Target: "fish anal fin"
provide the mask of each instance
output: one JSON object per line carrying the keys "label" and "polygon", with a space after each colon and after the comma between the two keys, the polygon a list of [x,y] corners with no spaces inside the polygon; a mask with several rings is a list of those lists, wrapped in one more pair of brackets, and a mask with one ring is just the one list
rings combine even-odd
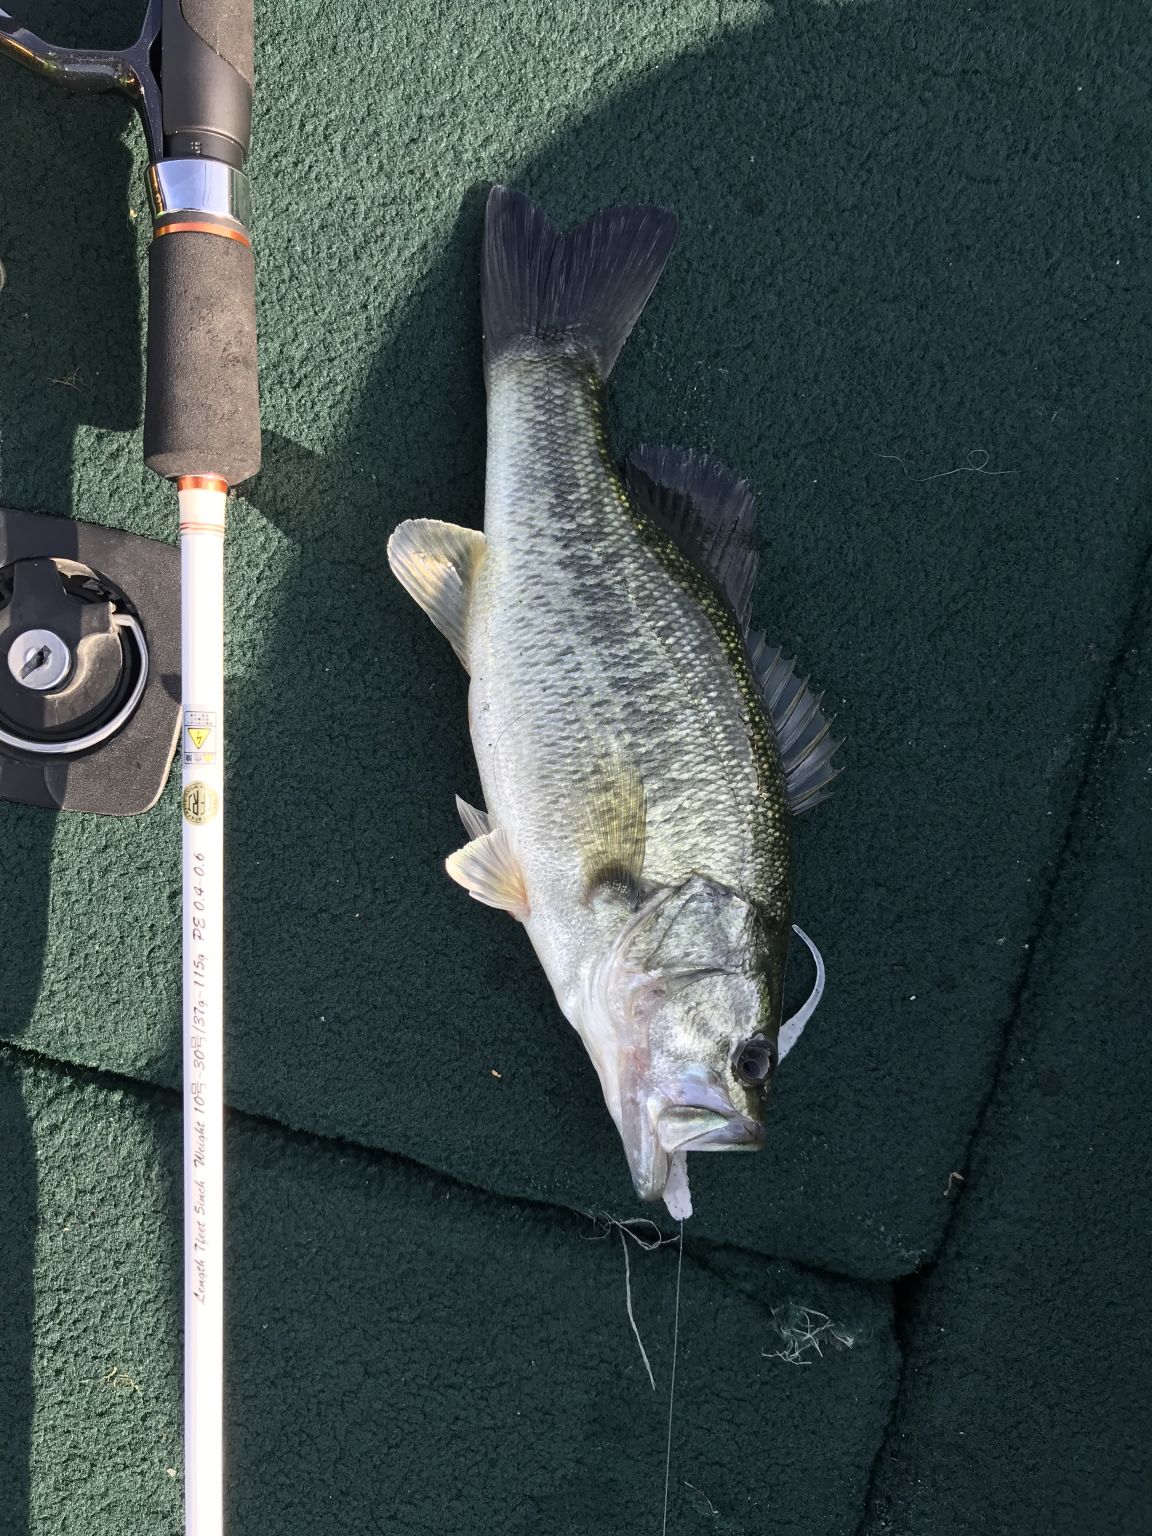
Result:
{"label": "fish anal fin", "polygon": [[764,706],[775,733],[785,779],[788,802],[794,814],[802,813],[827,797],[828,788],[841,770],[832,762],[841,742],[831,734],[831,721],[821,707],[822,697],[795,673],[795,661],[785,659],[780,648],[769,647],[761,634],[750,632],[748,638],[750,660]]}
{"label": "fish anal fin", "polygon": [[479,902],[508,912],[522,922],[531,914],[523,872],[503,828],[496,826],[486,833],[475,838],[447,858],[445,866],[449,876]]}
{"label": "fish anal fin", "polygon": [[589,771],[583,801],[583,825],[580,830],[581,854],[585,899],[590,900],[597,892],[607,889],[618,891],[632,904],[641,891],[646,838],[646,797],[643,783],[634,765],[621,758],[608,755]]}
{"label": "fish anal fin", "polygon": [[414,519],[400,524],[389,539],[387,554],[393,574],[451,644],[462,664],[468,669],[467,640],[468,608],[477,571],[488,549],[482,532],[431,519]]}
{"label": "fish anal fin", "polygon": [[758,565],[755,497],[747,481],[709,455],[668,447],[640,447],[629,456],[625,475],[634,504],[674,542],[684,556],[709,577],[732,608],[742,629],[746,629]]}

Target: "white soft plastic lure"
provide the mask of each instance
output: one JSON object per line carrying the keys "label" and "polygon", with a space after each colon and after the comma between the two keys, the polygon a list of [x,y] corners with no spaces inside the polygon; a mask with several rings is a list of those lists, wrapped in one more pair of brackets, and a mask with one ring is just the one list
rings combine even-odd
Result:
{"label": "white soft plastic lure", "polygon": [[448,638],[471,675],[469,714],[487,812],[459,803],[470,841],[447,860],[448,873],[478,899],[522,920],[564,1012],[586,1045],[626,1151],[637,1192],[683,1218],[690,1210],[685,1158],[688,1151],[754,1149],[762,1143],[761,1107],[773,1070],[818,1001],[824,967],[810,1003],[781,1031],[782,991],[791,926],[793,817],[825,797],[836,746],[818,699],[749,623],[757,563],[754,496],[745,482],[709,457],[672,449],[640,449],[621,474],[609,454],[604,423],[604,384],[669,255],[677,226],[673,214],[652,206],[609,209],[563,235],[528,198],[497,186],[488,203],[482,277],[489,438],[485,533],[429,520],[402,523],[388,544],[392,571]]}

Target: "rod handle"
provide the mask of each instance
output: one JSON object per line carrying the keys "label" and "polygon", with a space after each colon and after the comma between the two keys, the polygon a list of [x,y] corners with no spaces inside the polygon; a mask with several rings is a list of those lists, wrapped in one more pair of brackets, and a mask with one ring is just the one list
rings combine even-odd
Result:
{"label": "rod handle", "polygon": [[253,253],[241,228],[222,233],[185,227],[202,221],[191,213],[158,229],[149,252],[149,301],[144,449],[146,464],[162,477],[217,476],[233,487],[258,473],[261,459]]}

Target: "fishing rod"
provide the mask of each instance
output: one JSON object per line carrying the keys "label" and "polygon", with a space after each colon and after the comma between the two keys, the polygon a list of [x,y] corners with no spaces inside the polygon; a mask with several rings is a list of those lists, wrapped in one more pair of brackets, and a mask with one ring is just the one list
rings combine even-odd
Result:
{"label": "fishing rod", "polygon": [[253,73],[253,0],[149,0],[140,35],[120,51],[57,47],[32,33],[0,8],[0,51],[72,92],[117,91],[135,102],[147,140],[153,235],[150,250],[144,457],[150,468],[177,487],[181,557],[183,919],[185,1502],[187,1536],[223,1536],[223,811],[224,807],[223,558],[227,490],[257,474],[260,460],[253,258],[245,164],[250,144]]}

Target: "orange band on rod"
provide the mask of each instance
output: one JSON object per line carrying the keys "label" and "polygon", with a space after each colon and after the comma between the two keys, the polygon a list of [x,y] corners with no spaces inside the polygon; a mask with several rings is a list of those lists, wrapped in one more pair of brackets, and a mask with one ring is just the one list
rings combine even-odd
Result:
{"label": "orange band on rod", "polygon": [[226,493],[228,489],[228,483],[220,476],[206,476],[189,475],[178,477],[176,481],[177,491],[190,490],[202,490]]}
{"label": "orange band on rod", "polygon": [[247,234],[241,229],[231,226],[207,222],[179,222],[162,225],[154,229],[154,238],[177,232],[197,232],[213,234],[234,240],[249,248],[251,243]]}
{"label": "orange band on rod", "polygon": [[179,525],[180,534],[189,533],[208,533],[224,535],[226,530],[223,524],[214,524],[197,521],[181,521]]}

